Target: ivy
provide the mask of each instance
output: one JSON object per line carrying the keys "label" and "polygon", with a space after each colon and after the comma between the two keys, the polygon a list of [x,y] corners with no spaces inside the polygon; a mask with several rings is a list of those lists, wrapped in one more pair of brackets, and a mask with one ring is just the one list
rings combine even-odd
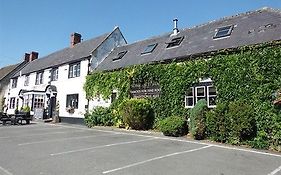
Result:
{"label": "ivy", "polygon": [[156,119],[162,119],[171,116],[180,116],[187,117],[188,111],[184,107],[184,97],[187,89],[198,82],[200,78],[211,78],[217,90],[217,101],[221,103],[227,103],[238,100],[245,100],[252,106],[258,115],[256,117],[258,132],[262,132],[262,137],[265,132],[271,145],[277,145],[281,140],[280,128],[281,124],[281,117],[280,110],[275,109],[272,103],[274,93],[281,88],[281,51],[280,42],[275,42],[252,46],[247,46],[236,49],[223,50],[218,52],[185,61],[179,62],[174,61],[166,64],[153,64],[137,65],[110,72],[103,71],[101,72],[94,72],[87,77],[84,87],[88,99],[94,98],[98,95],[102,95],[103,98],[109,98],[113,90],[118,90],[118,100],[112,104],[118,106],[124,99],[129,98],[130,86],[133,84],[142,84],[159,83],[161,90],[161,96],[151,100],[156,114]]}

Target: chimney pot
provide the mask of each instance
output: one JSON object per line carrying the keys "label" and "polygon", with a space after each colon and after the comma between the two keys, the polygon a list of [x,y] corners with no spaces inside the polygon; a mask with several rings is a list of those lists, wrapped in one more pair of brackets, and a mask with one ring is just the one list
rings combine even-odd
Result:
{"label": "chimney pot", "polygon": [[70,47],[72,48],[77,44],[81,42],[81,34],[75,32],[71,34],[71,40]]}
{"label": "chimney pot", "polygon": [[29,61],[30,62],[38,58],[39,53],[37,52],[32,51],[30,54]]}
{"label": "chimney pot", "polygon": [[174,22],[173,35],[177,35],[179,33],[178,26],[178,19],[176,18],[174,18],[173,21]]}
{"label": "chimney pot", "polygon": [[24,57],[24,61],[29,62],[30,54],[29,53],[25,53]]}

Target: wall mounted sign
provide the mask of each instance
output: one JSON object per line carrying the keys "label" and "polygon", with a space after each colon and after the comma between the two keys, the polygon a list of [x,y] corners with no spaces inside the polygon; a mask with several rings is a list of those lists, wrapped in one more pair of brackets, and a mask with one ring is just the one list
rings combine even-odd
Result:
{"label": "wall mounted sign", "polygon": [[146,85],[142,85],[134,84],[136,85],[132,85],[130,91],[132,97],[135,98],[145,98],[149,97],[151,98],[155,98],[160,96],[160,91],[161,93],[160,86],[158,84]]}

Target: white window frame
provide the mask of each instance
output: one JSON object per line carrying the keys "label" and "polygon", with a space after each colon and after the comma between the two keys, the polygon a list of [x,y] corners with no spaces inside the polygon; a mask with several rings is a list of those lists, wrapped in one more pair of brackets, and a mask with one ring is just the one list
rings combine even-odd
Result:
{"label": "white window frame", "polygon": [[[206,91],[205,86],[196,86],[195,89],[195,100],[197,104],[198,100],[198,97],[203,97],[205,100],[206,96]],[[204,90],[204,96],[198,96],[197,93],[199,88],[203,88]]]}
{"label": "white window frame", "polygon": [[[217,95],[210,95],[209,92],[209,88],[211,87],[215,87],[212,85],[208,86],[207,87],[207,102],[208,108],[214,108],[217,106],[215,105],[210,105],[210,99],[209,101],[210,97],[216,97]],[[215,93],[217,94],[217,92]],[[216,88],[215,89],[216,91]]]}
{"label": "white window frame", "polygon": [[29,73],[28,75],[25,75],[24,86],[29,86],[30,77]]}
{"label": "white window frame", "polygon": [[[194,87],[190,87],[191,90],[192,88],[192,96],[187,96],[186,94],[185,99],[185,108],[193,108],[195,103],[194,100]],[[192,98],[193,101],[193,105],[191,106],[190,107],[187,103],[187,99],[189,98]]]}

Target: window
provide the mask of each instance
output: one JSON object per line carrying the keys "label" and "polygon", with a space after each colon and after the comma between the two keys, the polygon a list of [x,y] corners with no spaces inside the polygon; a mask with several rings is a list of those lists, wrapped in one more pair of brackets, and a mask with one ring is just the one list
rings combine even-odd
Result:
{"label": "window", "polygon": [[165,44],[168,44],[166,48],[171,48],[177,46],[179,46],[183,40],[184,38],[184,36],[180,37],[174,38],[169,42]]}
{"label": "window", "polygon": [[192,87],[187,91],[185,99],[185,106],[186,108],[190,108],[194,107],[194,88]]}
{"label": "window", "polygon": [[43,72],[38,72],[36,75],[35,85],[43,84]]}
{"label": "window", "polygon": [[37,108],[44,108],[44,95],[34,95],[34,106],[35,110]]}
{"label": "window", "polygon": [[206,95],[205,94],[205,86],[198,86],[200,87],[195,87],[196,94],[195,92],[196,98],[196,102],[197,102],[202,99],[205,99]]}
{"label": "window", "polygon": [[128,51],[121,51],[123,52],[119,52],[117,55],[117,57],[113,58],[113,61],[116,61],[122,59],[127,52]]}
{"label": "window", "polygon": [[78,94],[70,94],[68,95],[67,96],[66,103],[66,107],[69,108],[73,108],[77,109],[78,107]]}
{"label": "window", "polygon": [[23,96],[24,102],[23,101],[24,106],[31,106],[32,100],[32,94],[27,94],[29,95],[25,95]]}
{"label": "window", "polygon": [[207,103],[209,108],[212,108],[216,106],[216,90],[214,86],[207,86]]}
{"label": "window", "polygon": [[233,29],[233,25],[229,25],[231,26],[227,26],[219,28],[218,27],[216,34],[214,35],[213,39],[220,38],[228,36],[230,36]]}
{"label": "window", "polygon": [[154,49],[155,49],[158,44],[156,42],[155,44],[151,44],[147,46],[141,54],[143,54],[152,53]]}
{"label": "window", "polygon": [[16,88],[17,86],[17,80],[19,79],[15,78],[13,79],[12,80],[12,88]]}
{"label": "window", "polygon": [[10,104],[9,108],[11,109],[15,109],[16,99],[17,98],[14,97],[10,98]]}
{"label": "window", "polygon": [[29,84],[29,82],[30,76],[28,75],[25,76],[24,86],[28,86]]}
{"label": "window", "polygon": [[58,79],[58,68],[53,68],[51,71],[51,81],[57,81]]}
{"label": "window", "polygon": [[71,78],[78,77],[80,76],[80,62],[78,63],[70,64],[69,67],[69,76],[67,77]]}

